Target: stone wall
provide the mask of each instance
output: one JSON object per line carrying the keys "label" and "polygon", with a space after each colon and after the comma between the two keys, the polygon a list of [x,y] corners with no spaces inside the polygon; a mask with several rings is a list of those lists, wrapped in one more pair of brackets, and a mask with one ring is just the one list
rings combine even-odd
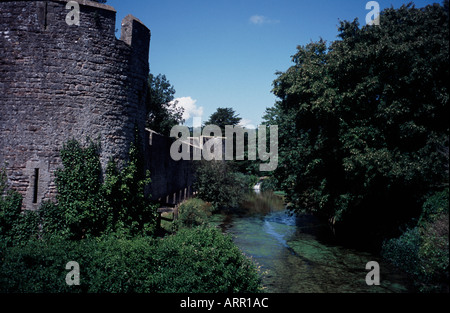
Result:
{"label": "stone wall", "polygon": [[[110,158],[123,163],[126,159],[130,144],[134,138],[134,128],[138,128],[142,138],[148,138],[145,129],[145,103],[147,78],[149,71],[148,59],[150,38],[150,32],[140,21],[129,15],[122,22],[121,40],[116,39],[115,32],[116,12],[111,6],[80,0],[80,26],[66,24],[66,17],[70,10],[66,9],[67,1],[55,0],[51,1],[0,1],[0,166],[6,167],[9,180],[13,187],[24,195],[26,209],[37,209],[43,200],[55,198],[54,171],[62,166],[58,155],[65,141],[73,138],[83,142],[89,137],[102,143],[101,158],[103,169]],[[148,153],[148,145],[143,144],[144,153]]]}
{"label": "stone wall", "polygon": [[149,132],[149,148],[147,154],[148,167],[150,168],[152,182],[150,186],[150,193],[153,200],[162,203],[166,203],[175,204],[193,192],[192,186],[193,184],[193,161],[183,161],[185,160],[175,161],[170,157],[170,148],[174,139],[162,136],[153,132]]}

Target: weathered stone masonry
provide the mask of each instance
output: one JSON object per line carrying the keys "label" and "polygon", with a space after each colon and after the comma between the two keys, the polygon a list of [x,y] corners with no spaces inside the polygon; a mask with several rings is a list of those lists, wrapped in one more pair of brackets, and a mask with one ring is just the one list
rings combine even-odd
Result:
{"label": "weathered stone masonry", "polygon": [[163,204],[176,204],[180,202],[185,198],[190,196],[193,191],[192,187],[193,183],[193,165],[192,161],[184,160],[174,161],[170,155],[170,150],[173,140],[170,138],[162,136],[153,132],[149,132],[149,145],[147,155],[148,168],[150,169],[152,182],[150,186],[150,192],[153,200],[158,201]]}
{"label": "weathered stone masonry", "polygon": [[70,10],[65,9],[68,1],[53,0],[49,1],[0,1],[0,166],[6,165],[9,181],[13,187],[24,195],[24,204],[27,209],[37,209],[43,200],[55,198],[54,171],[62,166],[58,155],[65,141],[74,138],[83,142],[88,137],[101,142],[101,160],[103,168],[111,157],[120,162],[126,160],[130,144],[134,138],[134,130],[137,126],[143,140],[143,148],[146,154],[149,148],[147,144],[148,136],[145,131],[145,109],[146,85],[149,69],[148,63],[150,32],[140,21],[129,15],[122,22],[121,40],[115,39],[115,10],[109,6],[88,1],[80,0],[80,26],[69,26],[65,20]]}

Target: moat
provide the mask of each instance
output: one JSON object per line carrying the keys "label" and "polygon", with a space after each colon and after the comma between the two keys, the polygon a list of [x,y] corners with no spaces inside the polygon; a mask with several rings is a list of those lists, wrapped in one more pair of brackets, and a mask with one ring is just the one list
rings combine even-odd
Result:
{"label": "moat", "polygon": [[[244,212],[226,214],[214,216],[214,224],[219,225],[223,231],[231,235],[239,248],[259,266],[263,275],[263,284],[266,292],[277,293],[400,293],[411,292],[408,286],[408,278],[397,270],[391,267],[380,258],[372,253],[347,247],[339,243],[335,240],[333,232],[327,224],[309,214],[295,215],[285,210],[283,202],[280,198],[271,193],[251,195],[244,205]],[[366,276],[369,271],[364,268],[369,261],[377,261],[380,265],[380,276],[381,284],[377,286],[370,286],[366,284]]]}

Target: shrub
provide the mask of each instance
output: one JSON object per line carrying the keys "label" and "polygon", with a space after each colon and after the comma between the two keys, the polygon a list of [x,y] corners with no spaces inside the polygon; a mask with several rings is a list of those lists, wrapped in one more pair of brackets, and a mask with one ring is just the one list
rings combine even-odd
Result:
{"label": "shrub", "polygon": [[[0,292],[21,292],[30,293],[67,292],[71,290],[65,282],[65,266],[67,262],[77,260],[80,264],[84,264],[80,257],[83,255],[80,250],[81,243],[66,241],[53,241],[49,242],[41,241],[31,241],[27,245],[20,247],[11,247],[3,250],[1,254],[0,273]],[[76,290],[81,291],[78,287]]]}
{"label": "shrub", "polygon": [[263,180],[260,187],[262,192],[267,191],[273,191],[277,190],[277,183],[276,179],[277,178],[271,177],[268,178]]}
{"label": "shrub", "polygon": [[175,235],[163,239],[160,246],[160,258],[164,261],[162,286],[164,292],[205,293],[257,292],[260,287],[260,281],[255,266],[241,252],[233,242],[231,237],[223,234],[218,228],[198,227],[191,229],[182,229]]}
{"label": "shrub", "polygon": [[182,226],[191,227],[203,225],[207,222],[208,218],[214,210],[214,207],[209,203],[197,198],[193,198],[195,199],[190,199],[184,203],[179,207],[179,214],[177,222],[176,221],[177,226],[181,225]]}
{"label": "shrub", "polygon": [[156,212],[155,208],[148,200],[145,195],[145,186],[150,183],[149,174],[144,172],[140,159],[138,144],[138,139],[131,144],[128,161],[120,171],[113,161],[108,162],[104,182],[102,182],[99,152],[99,146],[91,141],[88,147],[84,148],[74,139],[64,145],[61,155],[64,168],[57,171],[56,176],[56,181],[58,193],[57,197],[58,205],[46,204],[41,208],[44,219],[45,229],[71,239],[79,239],[89,236],[99,236],[105,233],[118,232],[125,235],[148,234],[153,234],[155,230]]}
{"label": "shrub", "polygon": [[418,273],[419,265],[419,249],[421,242],[420,234],[419,229],[415,227],[404,232],[399,238],[395,238],[388,241],[383,244],[383,250],[382,254],[384,258],[388,259],[393,265],[401,269],[410,275],[415,275]]}
{"label": "shrub", "polygon": [[428,198],[424,203],[422,213],[419,220],[418,225],[423,227],[427,223],[433,222],[434,221],[444,214],[449,214],[449,190],[448,187],[445,191],[437,192]]}
{"label": "shrub", "polygon": [[423,278],[423,282],[422,291],[443,291],[448,292],[449,272],[449,214],[444,214],[421,229],[422,243],[419,250],[419,257],[421,261],[420,272]]}
{"label": "shrub", "polygon": [[258,182],[259,181],[259,177],[255,175],[247,175],[241,174],[244,175],[247,186],[249,189],[253,189],[253,188]]}
{"label": "shrub", "polygon": [[[198,227],[193,229],[183,229],[176,234],[158,240],[147,237],[136,237],[132,239],[118,238],[110,235],[99,239],[90,239],[79,241],[71,241],[56,239],[45,241],[33,241],[24,247],[11,247],[2,251],[0,261],[0,292],[47,293],[76,292],[98,293],[103,292],[114,293],[183,292],[256,292],[260,289],[260,281],[255,267],[240,251],[233,243],[230,237],[222,234],[220,230],[211,228]],[[71,261],[77,261],[80,266],[80,286],[67,286],[65,278],[69,271],[65,270],[65,265]]]}
{"label": "shrub", "polygon": [[125,236],[144,235],[153,235],[156,228],[156,208],[145,196],[145,186],[150,183],[149,174],[143,171],[143,166],[140,162],[139,151],[136,143],[132,143],[129,152],[129,160],[120,172],[113,161],[109,162],[106,173],[104,183],[102,178],[99,151],[100,147],[90,140],[87,147],[82,147],[80,143],[74,140],[70,140],[66,143],[61,151],[61,156],[63,167],[56,172],[57,197],[58,203],[44,202],[38,212],[22,211],[22,197],[18,192],[8,189],[5,171],[0,171],[0,238],[3,245],[12,245],[21,244],[34,237],[49,238],[57,237],[67,239],[76,240],[88,237],[96,237],[109,233],[120,233]]}
{"label": "shrub", "polygon": [[107,217],[106,227],[108,231],[127,233],[128,235],[145,234],[150,235],[154,233],[156,228],[156,206],[150,203],[145,194],[145,186],[151,183],[150,172],[144,172],[144,167],[140,160],[142,160],[137,144],[138,140],[131,144],[128,163],[120,172],[113,161],[109,162],[106,173],[106,178],[101,190]]}
{"label": "shrub", "polygon": [[448,205],[449,194],[448,189],[444,191],[435,193],[426,200],[424,204],[422,213],[416,227],[410,229],[405,232],[398,238],[391,239],[383,244],[382,255],[388,260],[396,266],[412,276],[418,289],[423,292],[442,291],[448,292],[449,242],[449,203]]}
{"label": "shrub", "polygon": [[103,209],[103,201],[100,191],[101,187],[102,171],[99,154],[100,146],[92,141],[89,141],[85,149],[77,140],[69,140],[63,147],[60,153],[63,167],[55,172],[56,179],[58,207],[61,211],[61,214],[67,228],[69,236],[74,239],[85,237],[87,235],[99,235],[104,228],[105,211]]}
{"label": "shrub", "polygon": [[90,141],[87,147],[83,148],[79,142],[75,140],[69,140],[63,147],[60,153],[63,166],[64,167],[56,171],[56,178],[58,207],[62,210],[62,216],[70,233],[70,237],[75,238],[81,238],[89,234],[99,235],[104,228],[103,221],[105,217],[105,213],[102,209],[102,200],[100,191],[102,170],[99,156],[100,146],[92,141]]}
{"label": "shrub", "polygon": [[20,194],[11,190],[8,190],[6,172],[4,169],[0,169],[0,236],[1,242],[5,244],[6,243],[12,240],[12,230],[16,222],[21,211],[22,199]]}
{"label": "shrub", "polygon": [[444,291],[448,292],[449,271],[449,188],[445,190],[434,194],[428,198],[423,207],[423,211],[418,223],[420,230],[422,241],[419,251],[419,257],[421,261],[420,274],[422,277],[422,284],[421,289],[428,292],[435,291]]}
{"label": "shrub", "polygon": [[196,168],[196,177],[195,188],[198,192],[199,198],[212,203],[217,209],[230,208],[237,208],[243,195],[248,188],[248,183],[243,175],[233,172],[228,164],[222,161],[201,161]]}
{"label": "shrub", "polygon": [[[36,293],[87,292],[129,292],[138,290],[137,273],[142,273],[143,277],[147,272],[145,267],[149,267],[151,263],[142,260],[149,256],[144,253],[152,253],[152,239],[144,239],[126,240],[110,236],[99,240],[91,239],[79,241],[70,241],[56,238],[46,241],[34,241],[22,248],[12,247],[3,252],[0,268],[0,292]],[[80,286],[70,286],[66,284],[65,278],[69,271],[65,270],[65,265],[71,261],[77,261],[80,266]]]}
{"label": "shrub", "polygon": [[61,238],[70,238],[70,230],[67,224],[66,220],[64,216],[64,211],[61,205],[57,205],[50,201],[42,202],[39,212],[41,223],[41,237],[45,239],[56,237]]}
{"label": "shrub", "polygon": [[26,242],[32,237],[37,235],[37,231],[39,222],[37,212],[27,211],[22,212],[22,196],[17,192],[8,188],[6,173],[5,169],[0,169],[0,238],[1,246],[5,247],[11,245],[17,245]]}

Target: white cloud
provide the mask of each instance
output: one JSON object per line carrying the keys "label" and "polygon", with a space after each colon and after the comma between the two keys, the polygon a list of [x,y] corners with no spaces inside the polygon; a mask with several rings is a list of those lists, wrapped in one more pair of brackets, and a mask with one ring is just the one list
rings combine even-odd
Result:
{"label": "white cloud", "polygon": [[254,15],[249,18],[249,22],[252,24],[256,25],[271,24],[276,24],[281,22],[278,20],[273,20],[261,15]]}
{"label": "white cloud", "polygon": [[181,97],[174,100],[178,102],[177,105],[184,108],[183,117],[182,117],[185,121],[193,117],[201,117],[203,114],[203,107],[197,107],[196,102],[198,101],[196,100],[195,100],[190,97]]}
{"label": "white cloud", "polygon": [[239,124],[239,126],[241,126],[248,129],[256,129],[256,126],[252,124],[252,121],[248,119],[242,118]]}

